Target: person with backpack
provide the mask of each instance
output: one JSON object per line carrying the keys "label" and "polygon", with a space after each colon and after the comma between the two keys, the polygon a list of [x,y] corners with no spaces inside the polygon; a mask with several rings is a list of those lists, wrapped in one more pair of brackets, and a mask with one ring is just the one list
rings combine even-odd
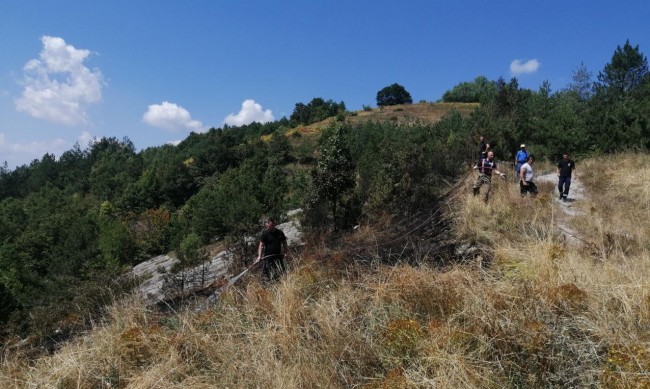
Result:
{"label": "person with backpack", "polygon": [[494,161],[494,152],[489,151],[486,158],[480,159],[474,169],[478,169],[479,174],[474,183],[473,188],[473,195],[476,196],[480,193],[481,186],[485,184],[487,188],[483,195],[483,199],[484,203],[487,203],[491,189],[491,181],[492,173],[494,172],[500,176],[505,179],[506,175],[498,170],[497,167],[496,161]]}
{"label": "person with backpack", "polygon": [[558,180],[559,200],[566,201],[568,196],[569,190],[571,183],[572,176],[576,175],[575,174],[575,163],[569,157],[569,153],[564,153],[562,159],[558,163],[557,168]]}
{"label": "person with backpack", "polygon": [[276,280],[283,274],[285,270],[284,257],[289,254],[287,239],[283,231],[276,228],[274,219],[268,218],[266,222],[266,228],[262,233],[260,237],[258,249],[258,255],[256,260],[253,265],[257,264],[258,262],[262,261],[262,282],[265,283]]}
{"label": "person with backpack", "polygon": [[516,177],[519,177],[521,168],[522,165],[527,162],[529,155],[528,151],[526,149],[526,145],[522,143],[520,146],[520,150],[516,153],[515,162],[515,171]]}
{"label": "person with backpack", "polygon": [[520,178],[520,192],[523,198],[526,194],[526,193],[530,193],[533,198],[538,194],[538,190],[536,186],[533,182],[533,175],[534,175],[532,166],[534,162],[534,156],[529,156],[527,162],[522,165],[519,176]]}

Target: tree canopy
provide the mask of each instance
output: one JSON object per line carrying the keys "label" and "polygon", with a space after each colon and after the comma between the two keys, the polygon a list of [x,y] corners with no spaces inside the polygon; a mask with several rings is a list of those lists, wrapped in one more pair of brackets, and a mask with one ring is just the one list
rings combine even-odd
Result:
{"label": "tree canopy", "polygon": [[473,82],[462,82],[444,93],[442,99],[443,102],[477,103],[482,101],[486,101],[494,95],[497,89],[495,83],[490,81],[485,76],[477,76]]}
{"label": "tree canopy", "polygon": [[321,121],[329,117],[332,117],[345,112],[346,108],[344,102],[336,103],[332,100],[325,100],[321,98],[314,98],[310,103],[306,104],[300,103],[296,103],[294,110],[290,118],[290,123],[295,126],[298,125],[307,125]]}
{"label": "tree canopy", "polygon": [[638,44],[635,48],[627,40],[623,47],[618,46],[613,55],[611,60],[598,75],[598,85],[599,89],[609,91],[614,94],[621,95],[627,94],[632,92],[648,81],[648,65],[647,58],[640,52]]}
{"label": "tree canopy", "polygon": [[376,98],[377,106],[381,107],[385,106],[389,106],[403,104],[412,104],[412,100],[411,96],[407,90],[401,85],[395,83],[382,89],[378,92]]}

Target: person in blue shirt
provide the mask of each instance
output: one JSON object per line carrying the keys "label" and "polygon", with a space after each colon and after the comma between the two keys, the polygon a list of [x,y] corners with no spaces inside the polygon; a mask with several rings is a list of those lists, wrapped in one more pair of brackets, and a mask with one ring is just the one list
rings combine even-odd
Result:
{"label": "person in blue shirt", "polygon": [[520,150],[516,153],[515,162],[514,160],[515,166],[515,177],[519,177],[520,172],[522,165],[528,161],[529,155],[528,150],[527,152],[525,143],[520,145]]}

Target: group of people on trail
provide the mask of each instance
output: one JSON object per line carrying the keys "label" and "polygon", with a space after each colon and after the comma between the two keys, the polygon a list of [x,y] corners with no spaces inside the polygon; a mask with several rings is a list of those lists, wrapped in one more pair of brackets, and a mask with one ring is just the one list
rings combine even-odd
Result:
{"label": "group of people on trail", "polygon": [[[483,194],[483,201],[487,203],[491,189],[491,182],[492,172],[498,174],[505,179],[506,175],[497,170],[497,166],[494,160],[494,153],[490,150],[490,146],[483,136],[480,136],[479,143],[479,157],[478,162],[473,168],[479,172],[473,186],[473,195],[477,196],[484,184],[487,188]],[[533,198],[539,193],[536,185],[533,181],[534,174],[533,165],[536,159],[526,150],[526,146],[523,142],[515,156],[514,162],[515,170],[515,179],[519,179],[521,197],[525,197],[529,193]],[[558,188],[560,195],[559,199],[563,201],[567,201],[571,180],[575,170],[575,163],[569,157],[568,153],[564,153],[562,159],[557,163]]]}
{"label": "group of people on trail", "polygon": [[[265,223],[266,227],[259,239],[257,258],[251,267],[261,263],[262,283],[266,284],[279,279],[285,270],[284,258],[290,253],[286,237],[282,230],[276,228],[273,218],[268,218]],[[483,194],[483,201],[487,203],[491,189],[491,181],[493,173],[497,174],[505,179],[507,175],[497,169],[497,163],[494,159],[494,153],[483,136],[481,136],[479,146],[479,160],[473,168],[479,172],[473,186],[473,193],[475,197],[480,193],[481,187],[485,185],[486,189]],[[538,192],[537,187],[533,180],[534,175],[533,166],[535,159],[527,150],[525,144],[521,144],[514,161],[515,169],[515,178],[519,178],[521,196],[528,194],[534,197]],[[575,170],[575,163],[569,157],[568,153],[564,153],[557,165],[559,199],[563,201],[567,200],[572,178]]]}

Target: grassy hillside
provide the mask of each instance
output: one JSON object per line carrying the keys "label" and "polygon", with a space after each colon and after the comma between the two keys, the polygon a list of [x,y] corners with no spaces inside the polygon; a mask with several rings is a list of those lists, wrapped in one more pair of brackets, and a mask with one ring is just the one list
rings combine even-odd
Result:
{"label": "grassy hillside", "polygon": [[[291,271],[281,282],[268,288],[261,287],[254,274],[226,292],[218,305],[200,313],[180,312],[170,315],[152,310],[131,299],[114,306],[109,316],[89,334],[61,347],[54,355],[31,360],[28,352],[18,348],[4,351],[0,379],[1,388],[199,388],[228,387],[324,387],[405,388],[409,387],[478,388],[528,387],[648,387],[650,383],[650,284],[650,155],[628,153],[579,162],[578,170],[589,197],[572,205],[581,212],[565,221],[579,235],[579,244],[569,242],[556,224],[560,211],[552,184],[539,185],[543,193],[535,200],[521,199],[514,182],[496,180],[489,206],[470,196],[472,175],[465,178],[441,209],[452,224],[453,237],[462,249],[455,264],[432,265],[423,250],[420,258],[409,258],[390,266],[372,260],[389,225],[379,219],[340,239],[335,247],[315,238],[291,263]],[[537,172],[552,171],[552,167],[539,166]],[[414,237],[425,228],[412,230]]]}
{"label": "grassy hillside", "polygon": [[[468,115],[476,109],[479,105],[478,103],[417,103],[374,108],[353,112],[345,117],[345,122],[356,125],[368,122],[383,122],[387,121],[397,124],[407,124],[417,122],[425,124],[432,124],[437,122],[444,116],[453,111],[457,111],[463,115]],[[301,126],[294,130],[304,134],[309,134],[318,133],[323,128],[337,120],[334,116],[321,122],[306,126]]]}
{"label": "grassy hillside", "polygon": [[462,114],[468,114],[478,107],[478,103],[419,103],[415,104],[400,105],[376,108],[366,111],[358,111],[356,116],[352,116],[350,121],[355,124],[364,121],[380,121],[387,120],[396,121],[400,123],[407,123],[414,120],[418,120],[424,123],[434,123],[438,121],[452,110],[456,110]]}

